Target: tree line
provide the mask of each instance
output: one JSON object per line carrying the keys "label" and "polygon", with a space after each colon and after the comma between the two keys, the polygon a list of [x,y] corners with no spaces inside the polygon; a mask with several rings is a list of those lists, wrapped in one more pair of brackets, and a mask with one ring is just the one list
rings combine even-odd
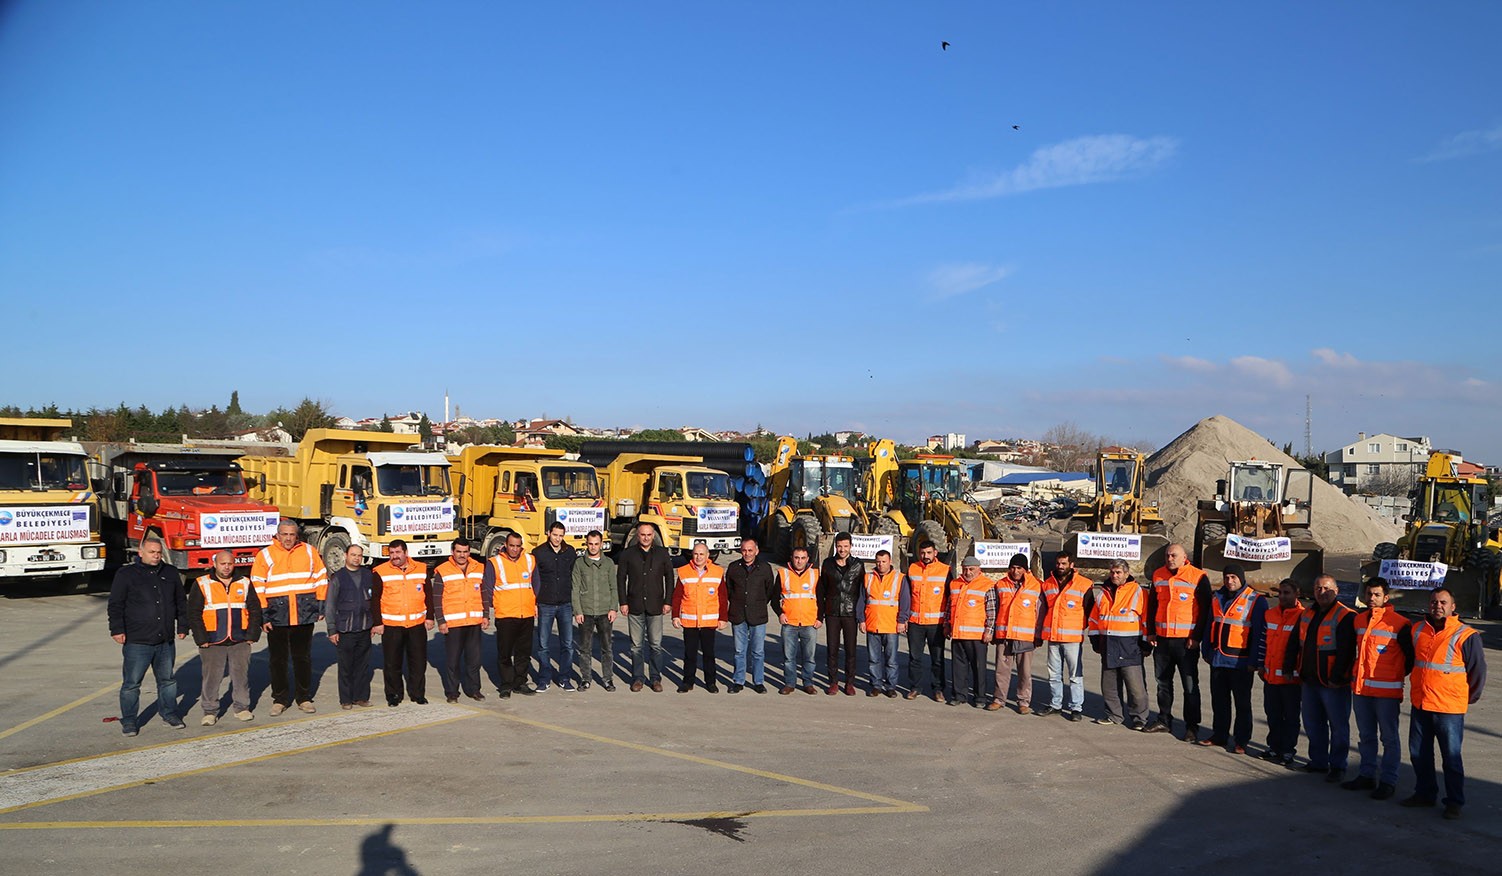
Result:
{"label": "tree line", "polygon": [[232,391],[227,407],[194,408],[185,404],[180,407],[170,406],[158,412],[144,405],[131,407],[122,402],[115,408],[62,409],[57,404],[23,409],[14,405],[0,406],[0,416],[17,417],[68,418],[73,422],[72,434],[82,441],[101,442],[124,442],[128,441],[174,443],[184,439],[219,439],[250,430],[270,429],[279,425],[299,441],[309,429],[333,427],[336,419],[331,413],[327,402],[304,397],[294,408],[278,407],[260,415],[242,410],[237,391]]}

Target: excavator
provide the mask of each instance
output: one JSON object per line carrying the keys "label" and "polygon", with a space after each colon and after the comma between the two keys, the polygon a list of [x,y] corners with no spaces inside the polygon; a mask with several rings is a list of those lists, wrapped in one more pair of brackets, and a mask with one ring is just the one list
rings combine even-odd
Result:
{"label": "excavator", "polygon": [[[1324,549],[1311,530],[1313,474],[1303,469],[1286,470],[1282,464],[1253,460],[1230,462],[1227,478],[1217,481],[1215,497],[1198,501],[1193,563],[1206,571],[1221,571],[1228,562],[1240,564],[1248,575],[1245,583],[1265,593],[1275,593],[1279,582],[1292,577],[1306,593],[1312,591],[1313,580],[1323,573]],[[1226,552],[1230,535],[1253,539],[1290,538],[1290,557],[1285,560],[1227,559]]]}
{"label": "excavator", "polygon": [[770,554],[785,560],[796,547],[807,547],[816,563],[829,552],[835,534],[840,532],[863,533],[868,532],[868,518],[860,496],[860,482],[854,458],[841,455],[799,455],[795,438],[782,436],[768,471],[767,495],[772,502],[762,527]]}
{"label": "excavator", "polygon": [[1145,498],[1145,460],[1142,454],[1119,446],[1098,451],[1095,469],[1096,493],[1094,500],[1080,504],[1075,514],[1067,523],[1064,549],[1073,553],[1080,568],[1093,571],[1106,569],[1108,560],[1079,556],[1080,549],[1087,546],[1092,534],[1137,534],[1141,536],[1141,549],[1138,559],[1127,558],[1132,575],[1142,582],[1153,569],[1163,565],[1163,555],[1168,545],[1167,528],[1156,503]]}

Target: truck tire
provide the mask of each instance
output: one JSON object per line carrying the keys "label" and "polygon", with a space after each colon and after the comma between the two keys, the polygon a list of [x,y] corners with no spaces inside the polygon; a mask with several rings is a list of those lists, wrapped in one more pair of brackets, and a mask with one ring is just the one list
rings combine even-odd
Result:
{"label": "truck tire", "polygon": [[336,570],[344,568],[345,553],[352,542],[350,536],[342,530],[333,529],[327,532],[319,542],[319,553],[327,569]]}
{"label": "truck tire", "polygon": [[1200,541],[1201,545],[1225,540],[1228,534],[1226,526],[1221,523],[1207,523],[1203,525]]}
{"label": "truck tire", "polygon": [[1288,530],[1286,535],[1293,540],[1312,540],[1313,536],[1311,529],[1304,527],[1296,527]]}
{"label": "truck tire", "polygon": [[1399,553],[1397,544],[1390,542],[1382,542],[1375,546],[1372,553],[1373,559],[1379,561],[1383,560],[1396,559]]}
{"label": "truck tire", "polygon": [[1088,522],[1080,518],[1071,518],[1066,525],[1065,530],[1066,533],[1077,533],[1087,531],[1089,526]]}
{"label": "truck tire", "polygon": [[876,518],[874,529],[874,533],[880,535],[891,535],[895,536],[900,535],[900,528],[896,521],[884,514]]}
{"label": "truck tire", "polygon": [[949,551],[949,541],[941,524],[932,520],[925,520],[919,522],[915,528],[913,539],[913,555],[917,555],[918,545],[925,540],[933,543],[941,555]]}
{"label": "truck tire", "polygon": [[769,527],[770,543],[769,547],[774,556],[784,563],[789,561],[791,553],[791,540],[792,536],[791,525],[780,513],[772,515]]}
{"label": "truck tire", "polygon": [[1494,571],[1498,566],[1499,556],[1500,555],[1484,547],[1477,547],[1472,550],[1467,560],[1468,567],[1483,574]]}
{"label": "truck tire", "polygon": [[488,534],[482,542],[481,559],[488,559],[500,551],[503,546],[506,533],[499,531],[495,531]]}
{"label": "truck tire", "polygon": [[789,557],[792,548],[801,546],[808,549],[811,562],[819,562],[819,541],[823,532],[818,520],[813,515],[799,515],[794,521],[791,533],[792,540],[790,546]]}
{"label": "truck tire", "polygon": [[1147,522],[1144,526],[1144,530],[1145,534],[1167,536],[1167,525],[1165,521],[1159,520]]}

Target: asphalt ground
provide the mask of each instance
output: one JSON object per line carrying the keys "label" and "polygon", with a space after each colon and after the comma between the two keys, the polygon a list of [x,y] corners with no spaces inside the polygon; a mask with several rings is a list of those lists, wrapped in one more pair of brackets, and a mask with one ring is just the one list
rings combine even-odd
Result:
{"label": "asphalt ground", "polygon": [[[121,649],[108,639],[103,592],[59,596],[29,585],[0,598],[0,862],[2,873],[140,872],[164,869],[296,873],[701,873],[728,868],[791,872],[920,870],[951,873],[1318,872],[1495,873],[1502,842],[1502,692],[1492,692],[1468,714],[1465,742],[1468,805],[1458,822],[1395,803],[1412,791],[1403,716],[1404,763],[1397,798],[1383,803],[1260,760],[1120,728],[917,701],[864,697],[865,642],[858,657],[862,696],[778,695],[781,649],[775,621],[768,635],[769,694],[726,694],[732,639],[720,634],[721,693],[677,694],[679,639],[671,637],[669,683],[664,693],[601,690],[497,699],[489,682],[484,703],[443,704],[440,636],[429,644],[428,704],[385,708],[375,676],[375,709],[338,709],[332,648],[320,633],[314,643],[317,714],[270,717],[265,645],[252,659],[255,720],[198,726],[198,665],[190,639],[179,647],[179,694],[189,727],[174,731],[155,717],[153,681],[144,682],[142,733],[127,740],[115,722]],[[1087,714],[1101,715],[1097,661],[1086,659]],[[616,626],[617,669],[627,667],[627,635],[623,621]],[[1260,684],[1254,695],[1257,746],[1265,735]],[[486,637],[486,676],[494,677],[494,643]],[[1492,659],[1502,626],[1485,624]],[[1035,706],[1047,700],[1046,678],[1036,683]],[[1208,671],[1200,672],[1208,724]]]}

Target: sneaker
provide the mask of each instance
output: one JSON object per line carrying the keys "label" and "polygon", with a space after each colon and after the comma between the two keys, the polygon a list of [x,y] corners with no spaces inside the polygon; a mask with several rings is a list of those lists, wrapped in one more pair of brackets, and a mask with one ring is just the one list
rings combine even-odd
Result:
{"label": "sneaker", "polygon": [[1448,820],[1455,820],[1461,818],[1461,806],[1454,804],[1446,804],[1444,808],[1442,816]]}
{"label": "sneaker", "polygon": [[279,703],[274,703],[270,709],[270,715],[274,717],[282,714],[288,708],[284,705]]}
{"label": "sneaker", "polygon": [[1092,719],[1092,723],[1099,725],[1113,725],[1118,723],[1118,722],[1108,717],[1099,717]]}
{"label": "sneaker", "polygon": [[614,692],[616,688],[613,682],[607,682],[602,685],[602,689],[607,692]]}
{"label": "sneaker", "polygon": [[[254,715],[249,709],[236,712],[234,716],[237,719],[243,722],[253,721]],[[369,705],[368,703],[364,703],[364,705]]]}
{"label": "sneaker", "polygon": [[1390,799],[1395,793],[1395,786],[1391,784],[1382,783],[1369,795],[1371,799],[1380,801]]}
{"label": "sneaker", "polygon": [[536,686],[536,692],[539,693],[547,692],[550,688],[550,685],[547,683],[541,683]]}
{"label": "sneaker", "polygon": [[784,685],[779,691],[779,695],[790,695],[794,692],[795,688],[790,685]]}
{"label": "sneaker", "polygon": [[1064,717],[1071,722],[1082,722],[1084,719],[1082,712],[1076,711],[1064,713]]}
{"label": "sneaker", "polygon": [[123,736],[130,737],[134,737],[138,736],[138,729],[134,726],[122,724],[121,729]]}
{"label": "sneaker", "polygon": [[503,689],[499,691],[498,695],[500,699],[508,699],[512,696],[512,691],[508,689]]}
{"label": "sneaker", "polygon": [[200,722],[201,726],[212,726],[216,724],[217,720],[217,716],[213,714],[204,714]]}
{"label": "sneaker", "polygon": [[588,690],[591,686],[591,682],[580,682],[577,688],[580,692]]}
{"label": "sneaker", "polygon": [[767,689],[764,683],[758,683],[751,685],[751,689],[756,693],[761,694],[766,694]]}
{"label": "sneaker", "polygon": [[1131,731],[1141,732],[1145,731],[1146,726],[1146,722],[1136,719],[1130,719],[1124,726]]}
{"label": "sneaker", "polygon": [[186,727],[186,725],[180,718],[174,717],[167,717],[163,719],[164,724],[169,727],[175,729],[182,729]]}
{"label": "sneaker", "polygon": [[1049,716],[1059,711],[1061,711],[1050,706],[1043,706],[1033,711],[1033,714],[1037,716]]}
{"label": "sneaker", "polygon": [[316,713],[316,707],[312,701],[304,701],[298,703],[297,706],[299,710],[305,713]]}
{"label": "sneaker", "polygon": [[1164,732],[1170,732],[1171,728],[1161,720],[1156,720],[1148,723],[1143,732],[1153,733]]}
{"label": "sneaker", "polygon": [[1340,787],[1345,790],[1355,791],[1362,790],[1366,790],[1370,791],[1376,789],[1376,783],[1373,777],[1359,776],[1341,783]]}
{"label": "sneaker", "polygon": [[575,688],[571,681],[564,681],[558,685],[560,692],[575,692]]}
{"label": "sneaker", "polygon": [[531,696],[536,694],[537,690],[533,688],[527,683],[524,683],[515,689],[516,693],[526,696]]}
{"label": "sneaker", "polygon": [[1406,808],[1425,808],[1435,806],[1435,800],[1431,798],[1424,798],[1415,794],[1399,802],[1399,805]]}

